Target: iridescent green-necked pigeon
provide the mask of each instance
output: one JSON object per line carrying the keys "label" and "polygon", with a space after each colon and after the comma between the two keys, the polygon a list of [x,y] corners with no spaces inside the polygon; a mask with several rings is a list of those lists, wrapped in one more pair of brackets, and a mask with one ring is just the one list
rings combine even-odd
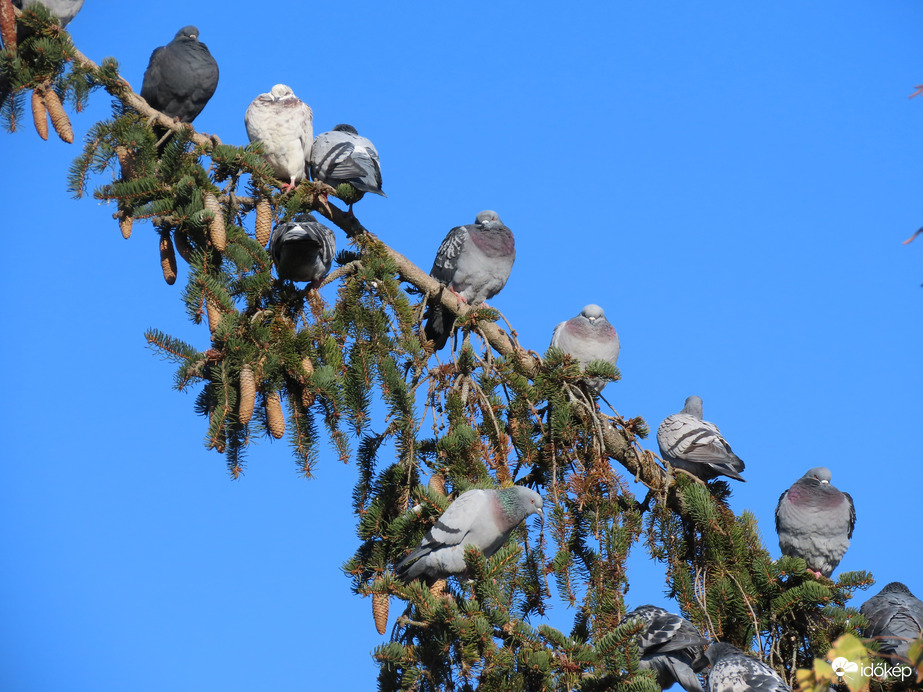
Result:
{"label": "iridescent green-necked pigeon", "polygon": [[733,453],[731,447],[714,424],[703,420],[702,398],[696,396],[691,396],[686,399],[684,407],[681,412],[668,416],[660,425],[657,432],[657,439],[662,458],[673,466],[687,471],[703,480],[710,480],[722,475],[738,480],[744,481],[740,473],[745,467],[743,460]]}
{"label": "iridescent green-necked pigeon", "polygon": [[702,636],[691,622],[662,608],[645,604],[626,614],[626,618],[640,617],[648,627],[634,636],[642,657],[640,667],[656,671],[658,683],[664,691],[677,682],[688,692],[703,692],[696,673],[709,665],[704,653],[707,640]]}
{"label": "iridescent green-necked pigeon", "polygon": [[274,227],[269,244],[270,252],[279,278],[305,282],[320,283],[329,271],[335,254],[335,236],[333,231],[319,222],[309,212],[296,215],[292,220]]}
{"label": "iridescent green-necked pigeon", "polygon": [[840,561],[848,548],[856,520],[855,508],[850,494],[840,491],[830,483],[831,473],[825,466],[811,469],[780,496],[776,510],[776,528],[782,555],[804,558],[809,570],[828,578]]}
{"label": "iridescent green-necked pigeon", "polygon": [[459,575],[465,573],[464,552],[466,546],[475,546],[487,557],[492,556],[507,540],[514,529],[531,514],[538,514],[544,518],[542,497],[534,490],[521,486],[498,489],[474,489],[464,492],[450,505],[424,537],[420,545],[395,566],[396,576],[408,582],[421,576],[429,582],[451,575]]}
{"label": "iridescent green-necked pigeon", "polygon": [[906,585],[900,582],[890,582],[878,594],[870,598],[860,607],[860,612],[868,619],[868,626],[862,631],[865,637],[878,639],[880,643],[879,651],[890,658],[896,665],[902,659],[906,660],[912,641],[919,638],[923,629],[923,601],[915,597]]}
{"label": "iridescent green-necked pigeon", "polygon": [[766,664],[750,657],[734,646],[726,643],[717,642],[712,644],[706,649],[705,654],[711,666],[707,679],[709,692],[791,692],[791,688],[786,684],[776,671]]}
{"label": "iridescent green-necked pigeon", "polygon": [[382,189],[382,179],[378,152],[370,140],[359,135],[355,127],[347,124],[341,124],[334,127],[332,131],[321,133],[315,138],[310,159],[310,166],[312,178],[337,188],[345,183],[352,188],[337,191],[350,206],[361,199],[366,192],[386,196]]}
{"label": "iridescent green-necked pigeon", "polygon": [[269,93],[260,94],[250,104],[245,114],[245,126],[250,142],[263,142],[263,157],[278,178],[286,182],[284,189],[291,190],[297,182],[305,178],[310,160],[313,137],[313,116],[311,108],[294,94],[291,88],[283,84],[276,84]]}
{"label": "iridescent green-necked pigeon", "polygon": [[[602,308],[594,303],[584,307],[580,314],[556,326],[551,341],[551,346],[559,348],[576,358],[584,366],[590,362],[600,360],[616,365],[620,349],[619,337],[615,329],[607,319]],[[589,388],[598,393],[605,387],[607,380],[600,378],[587,378],[585,382]]]}

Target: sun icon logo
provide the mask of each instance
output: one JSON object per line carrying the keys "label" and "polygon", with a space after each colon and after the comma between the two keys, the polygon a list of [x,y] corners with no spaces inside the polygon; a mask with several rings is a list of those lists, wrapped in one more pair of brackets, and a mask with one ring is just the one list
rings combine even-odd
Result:
{"label": "sun icon logo", "polygon": [[859,667],[857,663],[848,661],[845,657],[837,657],[831,663],[833,670],[838,677],[842,677],[847,673],[857,672]]}

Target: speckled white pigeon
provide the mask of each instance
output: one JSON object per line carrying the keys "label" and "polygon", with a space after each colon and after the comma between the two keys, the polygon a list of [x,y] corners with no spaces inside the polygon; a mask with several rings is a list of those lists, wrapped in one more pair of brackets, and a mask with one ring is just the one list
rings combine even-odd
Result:
{"label": "speckled white pigeon", "polygon": [[[607,319],[602,308],[594,303],[584,307],[578,315],[557,325],[551,340],[551,346],[559,348],[576,358],[585,367],[590,361],[601,360],[616,365],[620,349],[619,337],[615,329]],[[589,388],[598,393],[606,386],[608,380],[601,378],[587,378],[585,382]]]}
{"label": "speckled white pigeon", "polygon": [[707,679],[709,692],[791,692],[791,688],[786,684],[776,671],[766,664],[748,656],[739,649],[727,643],[715,642],[706,649],[705,654],[711,666]]}
{"label": "speckled white pigeon", "polygon": [[910,646],[923,632],[923,601],[915,597],[908,587],[900,582],[890,582],[879,593],[865,601],[860,608],[860,613],[868,619],[868,625],[862,630],[865,637],[879,639],[879,652],[891,658],[896,665],[902,659],[906,660]]}
{"label": "speckled white pigeon", "polygon": [[420,545],[396,565],[395,572],[398,577],[408,582],[421,576],[429,582],[451,575],[459,575],[465,573],[464,552],[466,546],[477,546],[487,558],[492,556],[507,540],[514,529],[531,514],[538,514],[544,518],[542,497],[533,490],[520,485],[501,489],[474,489],[464,492],[450,505],[424,537]]}
{"label": "speckled white pigeon", "polygon": [[[452,228],[439,247],[430,274],[445,285],[461,300],[476,306],[497,294],[507,282],[515,259],[515,244],[512,232],[500,220],[496,212],[486,209],[478,213],[474,224],[460,226]],[[424,330],[427,337],[435,342],[436,351],[445,346],[454,323],[454,317],[446,314],[441,304],[431,303],[427,310]]]}
{"label": "speckled white pigeon", "polygon": [[310,161],[313,138],[313,114],[311,108],[294,94],[288,85],[276,84],[269,93],[260,94],[250,103],[245,114],[245,126],[250,142],[263,142],[263,157],[279,179],[285,181],[284,190],[291,190],[295,184],[305,178]]}
{"label": "speckled white pigeon", "polygon": [[657,439],[662,458],[673,466],[687,471],[703,480],[710,480],[722,475],[742,481],[744,480],[740,473],[745,467],[743,460],[733,453],[731,447],[714,424],[703,420],[702,398],[696,396],[691,396],[686,399],[684,407],[681,412],[668,416],[660,425],[657,432]]}
{"label": "speckled white pigeon", "polygon": [[336,248],[334,231],[318,222],[310,213],[297,214],[292,220],[274,227],[269,243],[270,251],[279,279],[310,282],[316,286],[330,271]]}
{"label": "speckled white pigeon", "polygon": [[776,510],[776,528],[782,555],[804,558],[809,570],[828,578],[841,560],[849,546],[856,520],[855,508],[850,494],[840,491],[831,484],[831,472],[826,467],[815,467],[808,471],[780,496]]}
{"label": "speckled white pigeon", "polygon": [[640,617],[648,627],[634,636],[642,657],[640,667],[656,671],[658,683],[664,691],[677,682],[688,692],[702,692],[702,688],[696,673],[709,665],[704,653],[707,641],[689,621],[664,609],[651,605],[643,605],[626,614],[626,618]]}
{"label": "speckled white pigeon", "polygon": [[321,133],[315,138],[311,155],[310,166],[312,178],[328,184],[335,188],[346,183],[354,188],[355,193],[344,195],[350,207],[368,192],[387,197],[381,188],[382,178],[378,151],[369,139],[359,135],[355,127],[347,124],[341,124],[334,127],[332,131]]}

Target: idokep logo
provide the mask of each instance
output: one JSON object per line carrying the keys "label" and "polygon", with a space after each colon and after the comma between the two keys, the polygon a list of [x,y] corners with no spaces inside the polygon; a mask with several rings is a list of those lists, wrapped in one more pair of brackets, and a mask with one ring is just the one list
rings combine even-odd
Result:
{"label": "idokep logo", "polygon": [[842,677],[847,673],[851,673],[860,671],[857,663],[848,661],[845,657],[836,657],[831,664],[834,672],[838,677]]}
{"label": "idokep logo", "polygon": [[856,662],[852,662],[844,657],[837,657],[830,663],[835,674],[840,678],[852,674],[857,674],[867,678],[889,679],[899,678],[902,680],[906,677],[910,676],[913,672],[911,668],[907,666],[890,666],[886,665],[882,662],[870,665],[859,666]]}

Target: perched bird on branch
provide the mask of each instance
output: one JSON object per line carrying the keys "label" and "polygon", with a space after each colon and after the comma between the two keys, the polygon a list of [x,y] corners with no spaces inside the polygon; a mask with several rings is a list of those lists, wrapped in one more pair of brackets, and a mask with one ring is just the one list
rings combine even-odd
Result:
{"label": "perched bird on branch", "polygon": [[664,609],[651,605],[643,605],[626,614],[626,619],[637,617],[645,621],[646,627],[634,637],[641,654],[640,667],[656,671],[659,686],[665,690],[677,682],[688,692],[703,692],[696,673],[709,665],[704,652],[708,642],[689,621]]}
{"label": "perched bird on branch", "polygon": [[274,228],[269,243],[270,253],[279,278],[302,282],[311,282],[313,286],[319,284],[330,271],[336,248],[334,231],[317,221],[309,212],[297,215],[289,221]]}
{"label": "perched bird on branch", "polygon": [[702,398],[696,396],[691,396],[686,399],[684,407],[681,412],[668,416],[660,425],[657,432],[657,439],[662,458],[673,466],[687,471],[701,479],[707,481],[722,475],[738,480],[744,481],[740,473],[745,467],[743,460],[733,453],[731,447],[714,424],[703,420]]}
{"label": "perched bird on branch", "polygon": [[367,191],[385,197],[382,188],[382,179],[378,152],[370,140],[358,134],[356,128],[347,124],[341,124],[334,127],[332,131],[321,133],[315,138],[310,158],[310,167],[312,179],[325,183],[337,189],[338,195],[348,204],[351,212],[353,204],[361,199]]}
{"label": "perched bird on branch", "polygon": [[[616,330],[608,321],[602,308],[593,303],[584,307],[580,314],[557,325],[553,333],[551,346],[559,348],[576,358],[584,367],[592,361],[601,360],[616,365],[620,349],[619,339]],[[584,381],[591,390],[600,393],[608,381],[601,378],[588,378]]]}
{"label": "perched bird on branch", "polygon": [[705,654],[711,666],[707,679],[709,692],[792,692],[790,688],[776,671],[766,664],[748,656],[738,648],[726,643],[717,642],[712,644],[706,649]]}
{"label": "perched bird on branch", "polygon": [[923,601],[915,597],[908,587],[900,582],[890,582],[879,593],[865,601],[860,608],[860,613],[868,619],[868,625],[863,630],[863,636],[877,639],[879,643],[879,652],[888,657],[896,664],[906,661],[911,643],[923,634]]}
{"label": "perched bird on branch", "polygon": [[310,164],[313,138],[313,116],[311,108],[294,94],[291,88],[283,84],[276,84],[269,93],[260,94],[250,103],[245,115],[245,126],[250,142],[263,142],[263,157],[278,178],[286,182],[282,189],[290,190],[306,176],[307,168]]}

